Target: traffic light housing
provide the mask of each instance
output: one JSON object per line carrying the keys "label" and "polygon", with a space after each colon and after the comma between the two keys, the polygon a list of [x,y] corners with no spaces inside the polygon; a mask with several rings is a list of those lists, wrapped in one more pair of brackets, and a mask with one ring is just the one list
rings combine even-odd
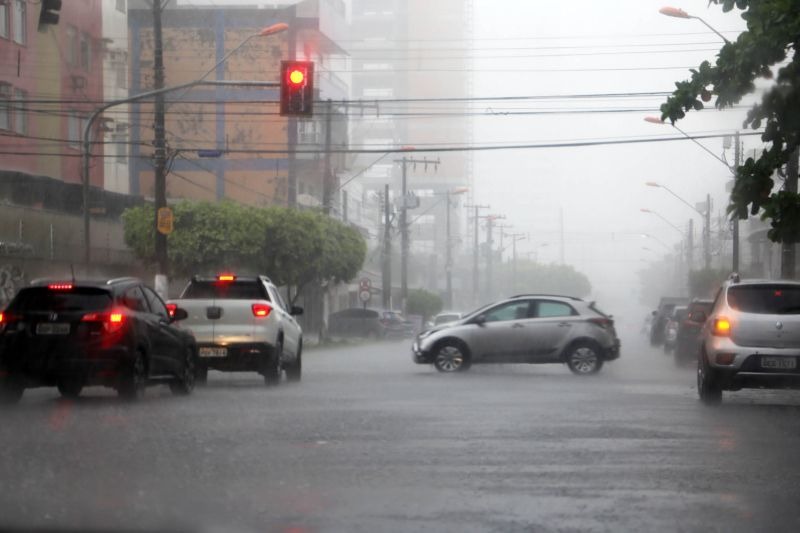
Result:
{"label": "traffic light housing", "polygon": [[280,90],[280,116],[313,116],[314,87],[314,63],[309,61],[281,61]]}
{"label": "traffic light housing", "polygon": [[44,26],[49,25],[56,25],[59,21],[59,12],[62,6],[62,0],[41,0],[41,7],[38,25],[40,31]]}

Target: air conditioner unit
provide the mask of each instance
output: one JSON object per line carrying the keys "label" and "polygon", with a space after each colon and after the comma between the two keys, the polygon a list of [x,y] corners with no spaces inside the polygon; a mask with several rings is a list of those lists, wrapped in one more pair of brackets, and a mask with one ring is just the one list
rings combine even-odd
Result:
{"label": "air conditioner unit", "polygon": [[72,75],[71,78],[72,90],[84,89],[87,84],[87,78],[84,76],[76,75]]}

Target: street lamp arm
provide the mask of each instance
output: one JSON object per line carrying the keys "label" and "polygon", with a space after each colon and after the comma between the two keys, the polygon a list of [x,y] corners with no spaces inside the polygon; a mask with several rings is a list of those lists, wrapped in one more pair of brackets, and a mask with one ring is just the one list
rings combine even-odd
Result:
{"label": "street lamp arm", "polygon": [[731,42],[717,30],[709,24],[703,19],[697,16],[695,16],[689,15],[688,18],[690,18],[698,20],[701,22],[708,28],[716,34],[727,44],[731,44]]}
{"label": "street lamp arm", "polygon": [[675,193],[669,188],[660,184],[659,187],[665,190],[688,207],[701,216],[706,215],[684,199]]}
{"label": "street lamp arm", "polygon": [[682,135],[696,144],[714,158],[722,163],[729,171],[734,172],[734,169],[723,159],[714,153],[696,139],[690,135],[674,124],[671,126],[682,134]]}

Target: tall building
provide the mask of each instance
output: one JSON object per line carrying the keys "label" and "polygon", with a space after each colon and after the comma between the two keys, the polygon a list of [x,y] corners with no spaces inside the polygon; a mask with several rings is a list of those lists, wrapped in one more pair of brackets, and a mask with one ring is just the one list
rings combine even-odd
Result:
{"label": "tall building", "polygon": [[[102,0],[102,26],[103,96],[105,102],[123,99],[129,96],[128,90],[129,62],[128,41],[127,0]],[[104,159],[104,189],[125,194],[130,193],[128,159],[131,123],[130,106],[125,104],[112,107],[103,114],[103,120],[100,126],[103,132],[106,155]]]}
{"label": "tall building", "polygon": [[[351,55],[353,75],[351,96],[365,105],[362,113],[351,112],[353,146],[376,149],[401,147],[460,146],[469,145],[472,140],[472,125],[470,117],[471,71],[472,2],[461,0],[426,2],[419,0],[353,0]],[[411,152],[405,156],[418,162],[406,165],[408,194],[419,199],[410,202],[417,207],[408,211],[412,258],[409,269],[409,287],[424,287],[442,292],[445,288],[445,248],[452,245],[453,257],[458,256],[461,243],[468,240],[462,207],[466,202],[459,196],[452,199],[450,240],[446,233],[447,206],[445,191],[472,187],[472,158],[468,152],[417,155]],[[375,163],[376,154],[362,155],[353,164],[353,168],[364,168],[362,202],[367,205],[389,182],[395,202],[399,206],[403,154],[393,154]],[[457,276],[454,282],[457,289],[467,281]],[[395,274],[393,284],[400,278]]]}
{"label": "tall building", "polygon": [[[197,80],[278,82],[280,62],[288,58],[315,61],[316,108],[313,119],[284,118],[278,115],[278,89],[274,87],[201,87],[173,92],[166,96],[166,134],[168,161],[167,198],[224,199],[260,206],[280,204],[317,206],[323,203],[324,154],[320,153],[325,141],[326,115],[331,114],[331,145],[346,144],[346,128],[336,108],[329,112],[323,102],[328,99],[341,100],[347,96],[347,84],[338,76],[344,53],[338,44],[346,22],[345,4],[335,0],[307,0],[300,2],[270,2],[267,9],[263,2],[245,1],[225,3],[197,0],[180,0],[168,4],[162,15],[165,86],[174,86]],[[140,93],[153,87],[154,32],[152,8],[145,2],[132,2],[128,16],[131,62],[130,93]],[[152,124],[152,102],[132,103],[131,114],[137,121],[131,131],[130,192],[153,197]],[[278,23],[287,23],[287,31],[259,37],[260,30]],[[333,168],[345,165],[337,156],[330,161]]]}

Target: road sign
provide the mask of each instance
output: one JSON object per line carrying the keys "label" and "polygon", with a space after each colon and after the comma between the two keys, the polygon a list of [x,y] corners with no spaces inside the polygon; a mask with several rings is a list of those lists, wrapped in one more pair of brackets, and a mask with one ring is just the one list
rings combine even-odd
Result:
{"label": "road sign", "polygon": [[367,291],[369,292],[371,288],[371,280],[367,278],[362,278],[359,282],[359,287],[360,291]]}
{"label": "road sign", "polygon": [[174,227],[173,224],[174,220],[173,211],[168,207],[163,207],[158,210],[157,225],[157,229],[160,234],[168,235],[173,232]]}
{"label": "road sign", "polygon": [[359,298],[363,303],[367,303],[371,298],[371,292],[368,290],[363,290],[359,291]]}

